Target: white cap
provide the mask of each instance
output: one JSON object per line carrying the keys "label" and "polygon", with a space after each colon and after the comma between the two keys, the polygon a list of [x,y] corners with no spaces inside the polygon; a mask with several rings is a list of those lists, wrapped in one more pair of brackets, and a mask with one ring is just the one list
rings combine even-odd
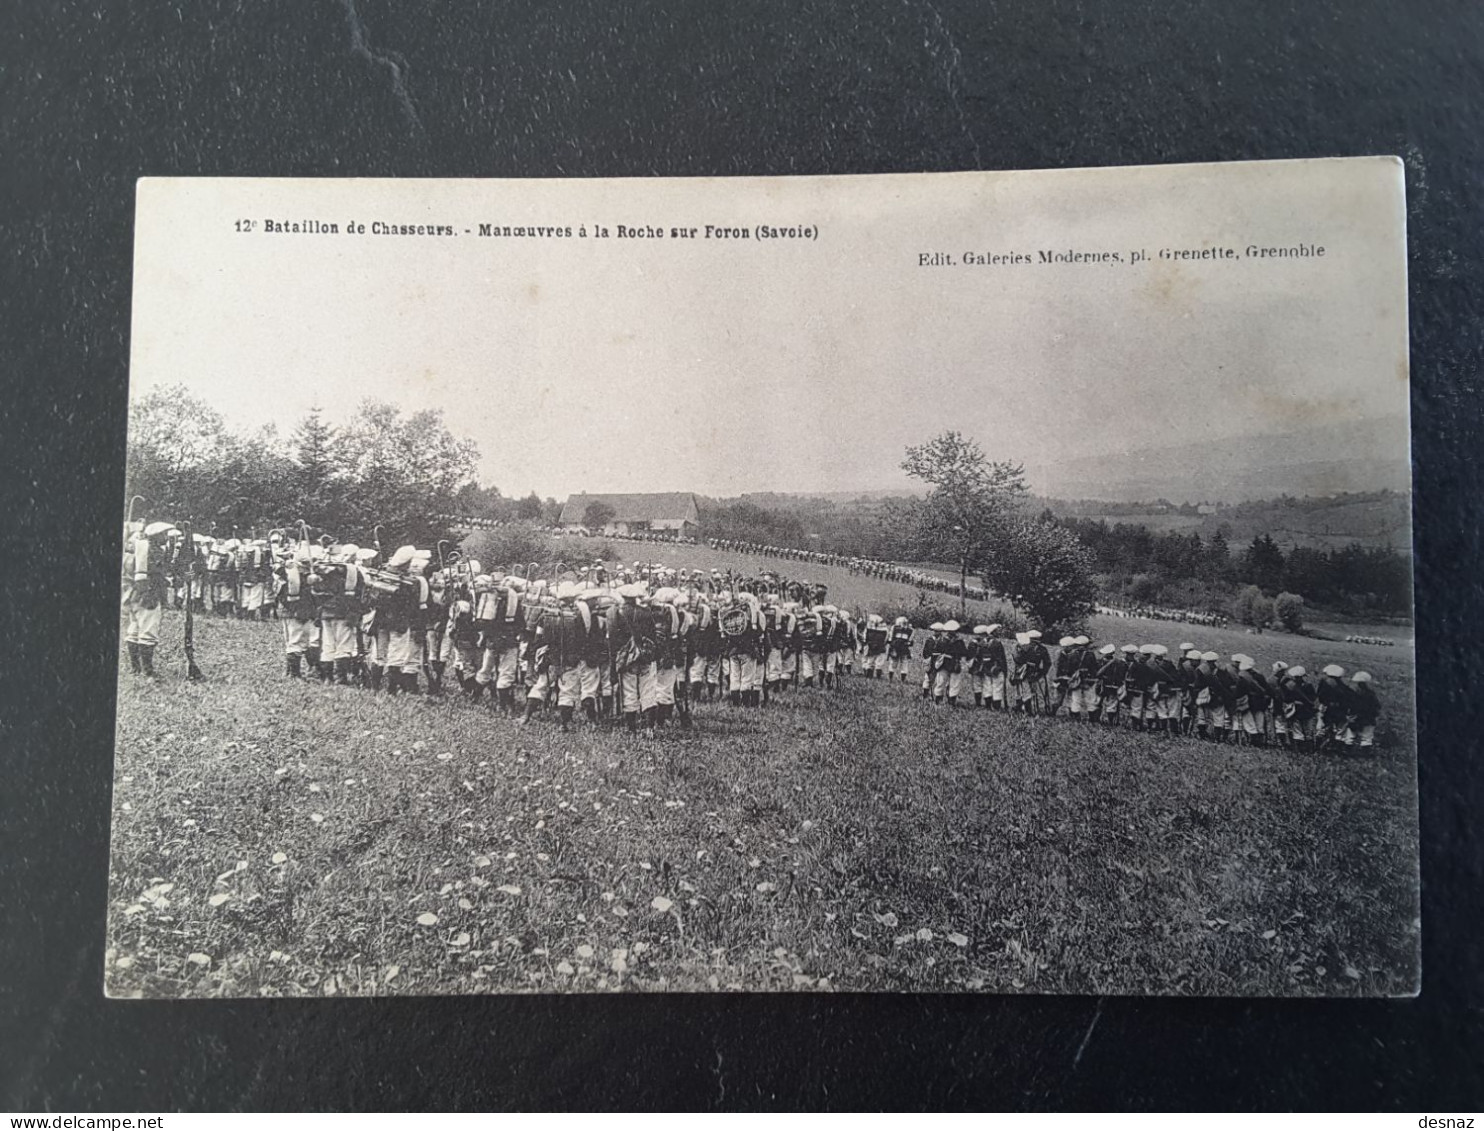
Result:
{"label": "white cap", "polygon": [[1286,662],[1279,660],[1272,663],[1272,672],[1276,674],[1285,670],[1290,666]]}
{"label": "white cap", "polygon": [[1169,650],[1167,647],[1161,644],[1155,644],[1150,646],[1150,654],[1160,657],[1167,655]]}
{"label": "white cap", "polygon": [[638,582],[633,582],[620,587],[618,590],[619,595],[628,599],[636,599],[645,595],[647,591],[647,587],[643,584]]}
{"label": "white cap", "polygon": [[934,622],[929,627],[931,631],[940,632],[946,630],[946,626],[941,622]]}
{"label": "white cap", "polygon": [[1058,646],[1064,648],[1074,646],[1077,642],[1077,638],[1070,636],[1064,636],[1058,641]]}
{"label": "white cap", "polygon": [[1195,649],[1195,644],[1190,642],[1182,642],[1179,647],[1182,653]]}
{"label": "white cap", "polygon": [[1029,644],[1032,638],[1029,633],[1022,632],[1016,634],[1015,638],[1019,644],[1024,645]]}
{"label": "white cap", "polygon": [[1037,640],[1042,638],[1042,634],[1041,631],[1032,629],[1032,630],[1027,631],[1026,636],[1033,640]]}
{"label": "white cap", "polygon": [[987,626],[987,631],[992,634],[998,631],[1003,627],[999,623],[994,623]]}
{"label": "white cap", "polygon": [[1287,676],[1296,678],[1301,677],[1307,674],[1306,668],[1301,665],[1296,665],[1287,669]]}
{"label": "white cap", "polygon": [[1216,652],[1211,651],[1203,652],[1200,658],[1205,662],[1217,662],[1220,658]]}
{"label": "white cap", "polygon": [[[909,622],[907,617],[903,616],[897,616],[894,623],[897,626],[903,626],[908,625]],[[789,602],[790,606],[796,605],[794,602]]]}
{"label": "white cap", "polygon": [[677,588],[671,587],[661,587],[654,592],[652,599],[655,603],[665,604],[673,602],[680,592]]}
{"label": "white cap", "polygon": [[943,624],[944,630],[948,632],[958,632],[961,626],[957,620],[949,620]]}
{"label": "white cap", "polygon": [[1329,664],[1323,670],[1323,674],[1327,676],[1336,677],[1343,677],[1345,673],[1342,666],[1335,664]]}
{"label": "white cap", "polygon": [[1199,649],[1192,648],[1185,651],[1184,656],[1185,659],[1200,661],[1203,657],[1203,655]]}
{"label": "white cap", "polygon": [[1251,671],[1255,666],[1254,661],[1249,658],[1244,657],[1239,663],[1239,671]]}
{"label": "white cap", "polygon": [[1132,644],[1124,644],[1120,650],[1126,654],[1139,654],[1139,646]]}
{"label": "white cap", "polygon": [[1089,637],[1085,635],[1079,635],[1074,638],[1074,644],[1080,646],[1088,646],[1091,642]]}
{"label": "white cap", "polygon": [[404,545],[397,550],[388,561],[387,565],[389,569],[405,568],[411,564],[416,553],[416,548],[411,545]]}
{"label": "white cap", "polygon": [[1113,655],[1117,649],[1110,643],[1104,645],[1098,649],[1099,654],[1107,656]]}
{"label": "white cap", "polygon": [[1372,677],[1369,672],[1362,671],[1358,671],[1351,676],[1351,681],[1355,683],[1367,683],[1372,681]]}
{"label": "white cap", "polygon": [[1157,646],[1149,643],[1146,643],[1138,646],[1139,653],[1146,655],[1153,655],[1157,654],[1155,650]]}

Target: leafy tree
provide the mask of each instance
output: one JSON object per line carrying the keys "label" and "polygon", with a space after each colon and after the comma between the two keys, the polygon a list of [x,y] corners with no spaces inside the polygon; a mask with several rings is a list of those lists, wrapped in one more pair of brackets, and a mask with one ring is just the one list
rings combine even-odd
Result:
{"label": "leafy tree", "polygon": [[602,530],[615,518],[616,512],[612,506],[600,500],[593,500],[584,509],[582,523],[588,530]]}
{"label": "leafy tree", "polygon": [[1260,589],[1254,585],[1249,585],[1242,588],[1237,594],[1232,603],[1231,612],[1234,619],[1242,624],[1250,626],[1255,625],[1255,604],[1262,596]]}
{"label": "leafy tree", "polygon": [[364,400],[350,422],[340,431],[337,441],[338,452],[348,480],[339,512],[341,524],[366,536],[376,524],[384,525],[390,540],[428,545],[449,535],[448,523],[439,516],[453,514],[460,491],[472,481],[479,454],[473,442],[455,438],[444,423],[441,410],[424,410],[405,417],[394,405]]}
{"label": "leafy tree", "polygon": [[1275,606],[1273,599],[1260,594],[1251,602],[1251,624],[1259,632],[1266,630],[1272,623],[1274,618]]}
{"label": "leafy tree", "polygon": [[533,491],[516,504],[515,516],[518,520],[533,522],[540,520],[543,512],[542,502],[537,492]]}
{"label": "leafy tree", "polygon": [[1026,611],[1041,631],[1076,628],[1092,613],[1096,596],[1092,556],[1074,534],[1061,525],[1034,520],[1011,521],[1003,531],[1004,537],[993,553],[974,560],[977,571],[987,584]]}
{"label": "leafy tree", "polygon": [[552,541],[531,523],[516,521],[493,529],[474,532],[463,540],[461,547],[467,557],[477,559],[486,572],[497,570],[508,572],[512,570],[523,571],[529,562],[546,563],[552,556]]}
{"label": "leafy tree", "polygon": [[208,404],[188,394],[182,386],[172,386],[151,391],[130,407],[126,469],[127,494],[144,496],[145,503],[135,517],[149,516],[172,521],[187,519],[208,522],[216,506],[211,494],[220,478],[220,468],[227,435],[222,419]]}
{"label": "leafy tree", "polygon": [[[924,444],[907,448],[901,467],[908,475],[931,486],[928,496],[915,504],[913,516],[921,560],[953,561],[959,563],[961,588],[966,584],[970,561],[988,564],[1027,491],[1022,465],[989,460],[977,443],[950,429]],[[1052,529],[1051,524],[1039,523],[1035,529]]]}
{"label": "leafy tree", "polygon": [[1287,631],[1294,633],[1300,632],[1303,626],[1304,602],[1302,596],[1289,592],[1281,592],[1275,600],[1275,614],[1278,620]]}

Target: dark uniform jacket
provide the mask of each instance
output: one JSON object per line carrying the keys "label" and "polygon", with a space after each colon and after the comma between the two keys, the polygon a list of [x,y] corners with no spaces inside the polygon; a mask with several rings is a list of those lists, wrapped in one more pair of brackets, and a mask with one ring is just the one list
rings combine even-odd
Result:
{"label": "dark uniform jacket", "polygon": [[909,657],[913,638],[913,628],[909,625],[894,625],[891,630],[889,642],[889,649],[891,657],[898,660]]}
{"label": "dark uniform jacket", "polygon": [[1351,706],[1351,689],[1337,677],[1325,676],[1319,682],[1316,689],[1316,695],[1325,725],[1340,725],[1349,717]]}
{"label": "dark uniform jacket", "polygon": [[1314,687],[1301,678],[1285,678],[1281,685],[1284,702],[1285,716],[1300,722],[1306,722],[1313,718],[1316,712],[1317,701]]}
{"label": "dark uniform jacket", "polygon": [[[351,620],[361,617],[364,582],[356,566],[346,563],[330,563],[320,562],[313,564],[311,589],[314,597],[318,615],[322,618]],[[392,605],[406,586],[400,586],[398,594],[388,596],[387,604]]]}
{"label": "dark uniform jacket", "polygon": [[278,576],[275,602],[285,616],[291,619],[302,621],[311,621],[317,613],[312,593],[308,568],[292,563],[287,563],[278,570]]}
{"label": "dark uniform jacket", "polygon": [[566,671],[575,667],[586,651],[590,629],[590,615],[584,618],[583,611],[571,604],[562,604],[556,607],[544,607],[539,609],[533,637],[535,649],[535,663],[537,672],[549,668],[559,671]]}
{"label": "dark uniform jacket", "polygon": [[1374,726],[1379,718],[1380,704],[1375,692],[1368,683],[1353,684],[1350,691],[1351,699],[1351,713],[1356,726]]}
{"label": "dark uniform jacket", "polygon": [[651,610],[626,601],[623,605],[615,607],[608,617],[609,645],[615,666],[620,672],[655,661],[658,656],[658,644],[655,638],[655,623]]}
{"label": "dark uniform jacket", "polygon": [[1112,696],[1121,694],[1128,670],[1129,663],[1116,654],[1099,668],[1097,677],[1101,693],[1105,696]]}

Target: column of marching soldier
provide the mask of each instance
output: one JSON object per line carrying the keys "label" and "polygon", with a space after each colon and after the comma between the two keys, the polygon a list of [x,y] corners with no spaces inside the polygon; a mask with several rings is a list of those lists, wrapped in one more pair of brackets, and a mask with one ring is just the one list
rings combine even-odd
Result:
{"label": "column of marching soldier", "polygon": [[[915,632],[905,617],[854,616],[826,601],[826,587],[764,573],[752,578],[642,563],[611,570],[604,562],[539,578],[536,564],[488,572],[474,559],[434,561],[435,552],[404,545],[383,561],[379,551],[325,537],[294,542],[281,534],[226,550],[214,539],[197,539],[190,554],[174,526],[157,522],[127,532],[125,558],[126,645],[132,669],[151,676],[162,608],[173,602],[229,616],[280,619],[287,675],[401,693],[442,697],[450,674],[465,696],[525,722],[553,706],[564,731],[580,711],[589,723],[618,719],[631,730],[690,725],[693,704],[723,699],[736,707],[759,708],[780,691],[809,687],[833,689],[859,665],[864,678],[912,682]],[[1373,746],[1380,706],[1369,674],[1327,665],[1314,683],[1304,668],[1275,661],[1267,672],[1244,653],[1225,657],[1185,642],[1174,652],[1162,644],[1095,645],[1087,636],[1061,637],[1055,659],[1037,630],[1005,635],[998,624],[965,628],[952,620],[933,624],[920,649],[922,698],[939,707],[984,709],[1232,743],[1311,749]],[[211,555],[234,553],[232,580],[212,579]]]}

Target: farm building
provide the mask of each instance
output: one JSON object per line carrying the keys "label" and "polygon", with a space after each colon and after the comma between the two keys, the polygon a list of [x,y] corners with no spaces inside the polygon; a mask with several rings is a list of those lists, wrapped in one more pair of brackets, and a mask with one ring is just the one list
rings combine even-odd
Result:
{"label": "farm building", "polygon": [[695,496],[688,492],[634,494],[574,494],[566,500],[558,524],[567,531],[580,529],[609,535],[653,531],[671,532],[684,537],[695,537],[699,530],[699,514]]}

